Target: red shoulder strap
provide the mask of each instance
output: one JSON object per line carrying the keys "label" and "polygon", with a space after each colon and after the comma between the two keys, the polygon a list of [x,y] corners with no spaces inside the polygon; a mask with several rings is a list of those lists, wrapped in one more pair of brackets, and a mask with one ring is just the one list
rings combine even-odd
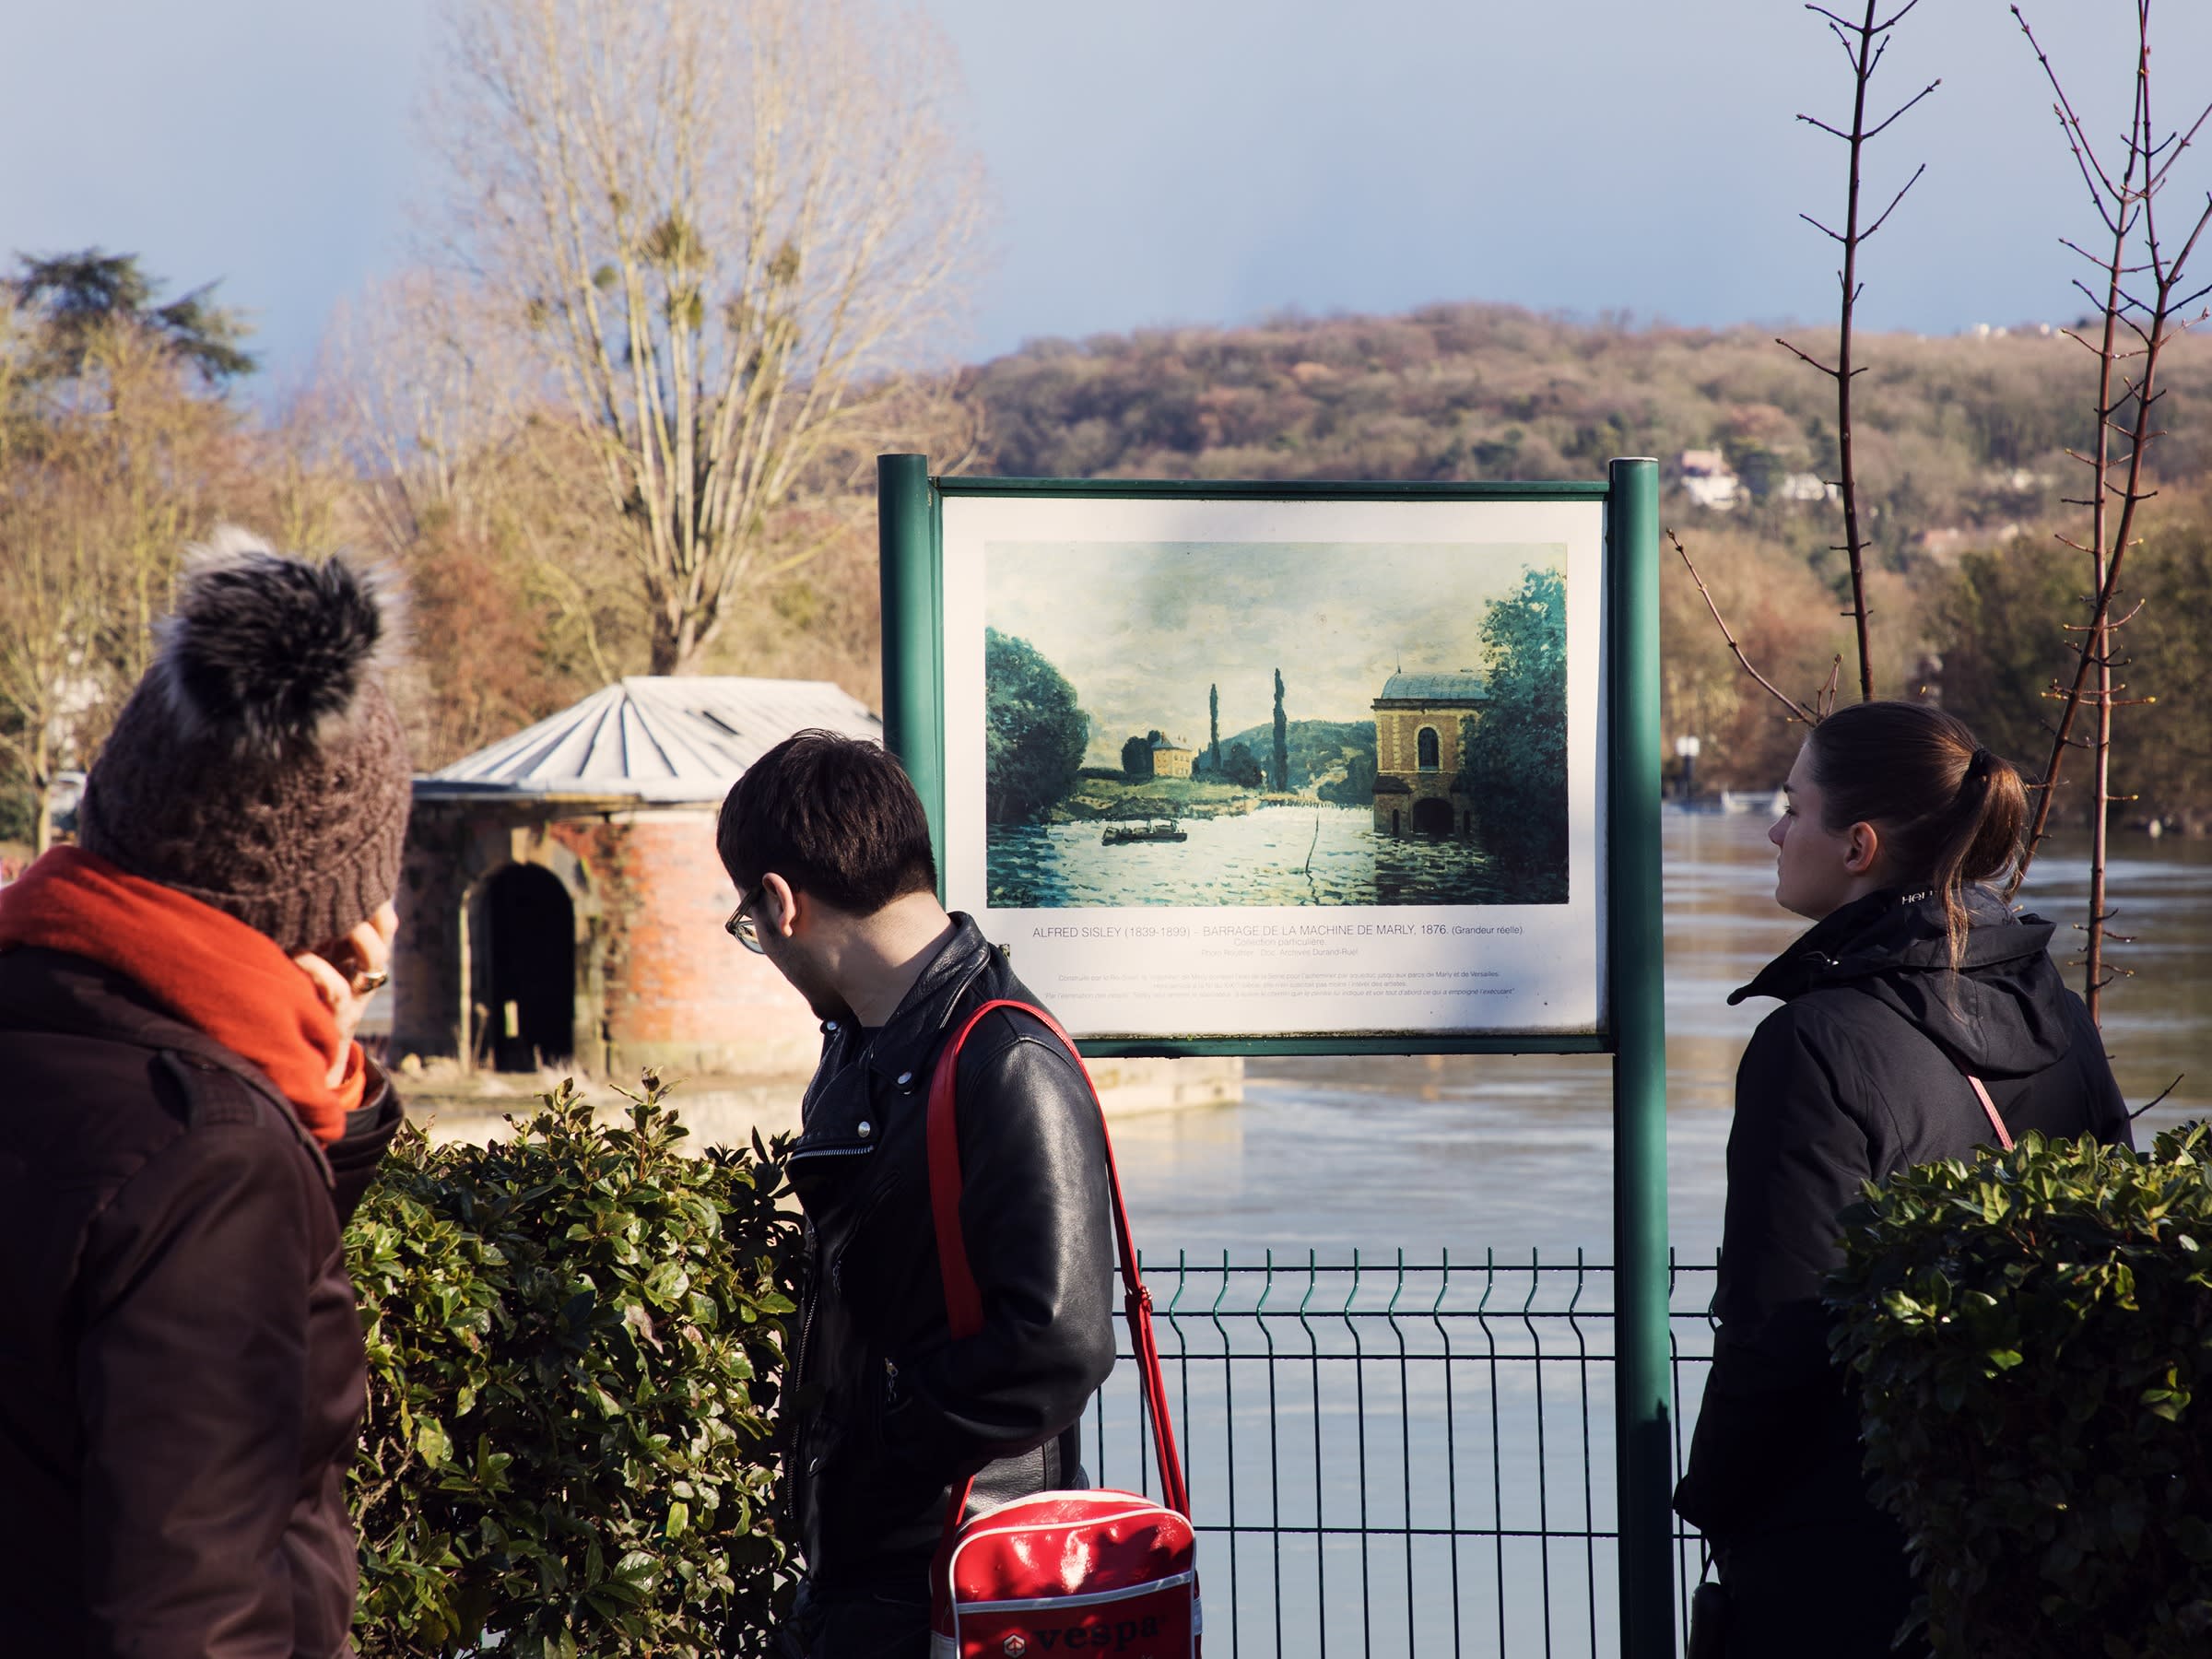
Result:
{"label": "red shoulder strap", "polygon": [[[1076,1045],[1052,1016],[1037,1006],[1008,998],[985,1002],[964,1018],[938,1055],[928,1092],[925,1140],[932,1209],[950,1330],[956,1339],[978,1335],[983,1327],[982,1299],[968,1258],[959,1215],[961,1187],[955,1082],[959,1054],[977,1023],[996,1009],[1022,1011],[1045,1026],[1067,1051],[1097,1101],[1097,1089]],[[1188,1517],[1188,1496],[1170,1415],[1152,1322],[1150,1297],[1143,1285],[1101,1106],[1100,1122],[1127,1314],[1146,1411],[1152,1422],[1161,1479],[1162,1501]],[[959,1492],[947,1518],[948,1533],[965,1503],[965,1491]]]}
{"label": "red shoulder strap", "polygon": [[951,1334],[957,1340],[980,1334],[983,1324],[980,1292],[968,1259],[959,1209],[962,1188],[955,1097],[955,1077],[959,1054],[976,1024],[988,1013],[1008,1004],[990,1001],[963,1021],[939,1053],[929,1087],[925,1132],[927,1170],[941,1277]]}

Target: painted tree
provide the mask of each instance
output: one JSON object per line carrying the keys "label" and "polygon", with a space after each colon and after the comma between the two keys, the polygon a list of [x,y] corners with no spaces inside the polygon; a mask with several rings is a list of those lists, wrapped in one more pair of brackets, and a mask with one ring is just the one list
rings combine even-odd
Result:
{"label": "painted tree", "polygon": [[1219,707],[1218,683],[1209,686],[1209,762],[1212,771],[1218,774],[1222,764],[1219,733]]}
{"label": "painted tree", "polygon": [[1038,823],[1077,779],[1089,738],[1089,717],[1080,709],[1075,689],[1058,669],[1026,640],[985,629],[985,713],[986,812],[992,823]]}
{"label": "painted tree", "polygon": [[1480,714],[1464,733],[1460,787],[1476,799],[1477,811],[1490,826],[1510,826],[1513,854],[1539,864],[1559,864],[1565,856],[1567,820],[1567,749],[1565,583],[1557,570],[1530,570],[1515,591],[1488,604],[1479,630],[1487,657],[1486,700]]}
{"label": "painted tree", "polygon": [[1278,668],[1274,671],[1274,719],[1272,787],[1277,793],[1287,793],[1289,787],[1287,724],[1285,706],[1285,683]]}

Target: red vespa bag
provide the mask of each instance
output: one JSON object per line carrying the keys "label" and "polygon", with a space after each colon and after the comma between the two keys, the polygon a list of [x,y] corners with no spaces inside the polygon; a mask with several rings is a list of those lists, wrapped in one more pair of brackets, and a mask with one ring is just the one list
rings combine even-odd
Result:
{"label": "red vespa bag", "polygon": [[[1126,1310],[1144,1401],[1158,1453],[1162,1500],[1106,1489],[1050,1491],[1004,1503],[961,1524],[973,1476],[957,1483],[932,1575],[932,1659],[1042,1659],[1046,1655],[1110,1653],[1117,1659],[1199,1659],[1201,1616],[1194,1534],[1152,1325],[1149,1296],[1142,1285],[1109,1140],[1107,1157]],[[961,1024],[936,1061],[928,1096],[926,1142],[933,1211],[950,1328],[955,1338],[979,1334],[983,1324],[981,1296],[969,1264],[959,1220],[960,1178],[955,1094],[957,1056],[977,1022],[996,1008],[1018,1009],[1043,1022],[1089,1078],[1073,1041],[1043,1010],[1014,1000],[982,1004]]]}

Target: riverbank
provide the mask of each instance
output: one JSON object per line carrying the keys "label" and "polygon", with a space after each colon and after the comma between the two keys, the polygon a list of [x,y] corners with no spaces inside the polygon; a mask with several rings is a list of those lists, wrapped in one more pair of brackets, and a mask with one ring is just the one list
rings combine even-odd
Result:
{"label": "riverbank", "polygon": [[1232,783],[1183,778],[1155,778],[1138,781],[1082,774],[1073,791],[1052,807],[1044,821],[1054,824],[1176,818],[1205,819],[1241,815],[1253,810],[1263,801],[1260,793]]}
{"label": "riverbank", "polygon": [[[396,1081],[410,1120],[426,1126],[433,1141],[483,1144],[502,1135],[509,1116],[527,1117],[570,1072],[556,1067],[527,1074],[462,1070],[456,1063],[443,1060],[401,1066]],[[810,1074],[799,1072],[740,1077],[671,1077],[670,1100],[690,1133],[690,1149],[747,1145],[757,1132],[763,1139],[799,1130],[801,1102]],[[1109,1121],[1236,1106],[1244,1097],[1244,1061],[1231,1059],[1106,1059],[1089,1063]],[[628,1105],[614,1082],[635,1090],[638,1080],[578,1079],[601,1122],[618,1123]]]}

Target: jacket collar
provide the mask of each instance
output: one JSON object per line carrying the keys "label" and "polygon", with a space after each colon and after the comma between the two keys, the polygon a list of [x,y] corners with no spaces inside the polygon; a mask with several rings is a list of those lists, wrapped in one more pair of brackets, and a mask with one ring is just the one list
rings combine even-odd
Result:
{"label": "jacket collar", "polygon": [[[970,915],[953,912],[953,931],[924,967],[886,1023],[877,1030],[865,1054],[870,1071],[892,1079],[910,1078],[932,1060],[958,1007],[968,998],[966,994],[1002,961],[1001,953],[986,940]],[[853,1041],[861,1041],[857,1025],[841,1032]]]}
{"label": "jacket collar", "polygon": [[[1747,983],[1728,994],[1731,1006],[1757,995],[1787,1000],[1813,990],[1903,971],[1946,971],[1951,967],[1944,907],[1933,892],[1884,889],[1853,901],[1814,924]],[[2055,924],[2030,913],[2014,914],[1990,891],[1977,887],[1964,894],[1970,926],[1959,968],[1962,974],[2046,952]]]}
{"label": "jacket collar", "polygon": [[1888,1007],[1944,1051],[1954,1064],[1981,1077],[2023,1076],[2054,1063],[2073,1043],[2066,990],[2047,952],[2054,925],[2036,916],[2012,914],[1994,895],[1976,889],[1967,896],[1970,926],[1958,972],[1952,971],[1941,903],[1930,893],[1877,892],[1845,907],[1812,927],[1748,984],[1729,995],[1731,1005],[1758,994],[1791,999],[1817,990],[1849,988]]}

